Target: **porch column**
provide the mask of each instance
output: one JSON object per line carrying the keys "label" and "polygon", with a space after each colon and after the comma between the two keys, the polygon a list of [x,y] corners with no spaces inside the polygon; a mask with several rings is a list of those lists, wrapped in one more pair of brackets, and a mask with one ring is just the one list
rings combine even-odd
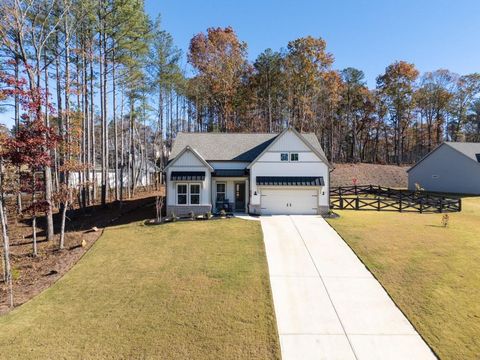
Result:
{"label": "porch column", "polygon": [[245,213],[248,213],[248,205],[250,197],[249,181],[247,178],[245,181]]}
{"label": "porch column", "polygon": [[212,213],[215,211],[215,206],[216,206],[214,197],[216,196],[216,179],[215,181],[212,177],[211,182],[211,197]]}

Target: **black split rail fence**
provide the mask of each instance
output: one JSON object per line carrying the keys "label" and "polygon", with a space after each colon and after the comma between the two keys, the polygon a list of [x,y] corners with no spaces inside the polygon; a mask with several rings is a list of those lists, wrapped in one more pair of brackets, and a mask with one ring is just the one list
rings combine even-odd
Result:
{"label": "black split rail fence", "polygon": [[330,206],[332,210],[365,210],[411,212],[430,213],[461,212],[461,198],[449,197],[422,191],[416,191],[404,190],[372,185],[355,185],[353,186],[334,187],[330,189]]}

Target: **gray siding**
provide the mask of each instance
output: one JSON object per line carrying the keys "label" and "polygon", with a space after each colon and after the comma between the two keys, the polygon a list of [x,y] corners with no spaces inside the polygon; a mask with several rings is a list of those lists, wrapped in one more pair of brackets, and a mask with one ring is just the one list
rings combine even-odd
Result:
{"label": "gray siding", "polygon": [[443,144],[420,163],[409,171],[408,176],[408,185],[410,190],[415,190],[415,183],[418,183],[423,188],[428,191],[451,193],[474,194],[480,194],[480,164],[453,149],[447,145]]}

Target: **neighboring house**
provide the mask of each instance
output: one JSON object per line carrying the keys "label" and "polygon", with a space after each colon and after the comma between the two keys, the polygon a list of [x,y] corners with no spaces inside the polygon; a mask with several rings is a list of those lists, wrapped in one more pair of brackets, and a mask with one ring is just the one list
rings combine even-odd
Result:
{"label": "neighboring house", "polygon": [[410,190],[415,190],[415,183],[428,191],[449,193],[468,194],[480,194],[480,143],[444,142],[428,154],[408,170],[408,184]]}
{"label": "neighboring house", "polygon": [[[136,186],[150,186],[155,184],[155,179],[156,175],[159,171],[158,167],[152,162],[150,160],[147,164],[146,169],[144,163],[139,163],[136,167]],[[94,178],[96,181],[96,185],[100,187],[102,183],[102,175],[100,167],[96,167],[95,171],[89,170],[90,174],[89,173],[90,182],[94,182]],[[70,172],[70,178],[71,184],[75,186],[85,181],[83,171],[80,175],[78,172]],[[127,167],[125,167],[122,173],[121,167],[118,171],[118,176],[119,186],[121,177],[123,176],[123,185],[124,187],[128,186],[129,176]],[[115,188],[115,169],[108,169],[108,183],[110,188]]]}
{"label": "neighboring house", "polygon": [[329,211],[329,174],[331,167],[315,134],[301,134],[293,129],[286,129],[281,134],[262,133],[179,133],[173,145],[170,160],[165,169],[167,188],[167,214],[185,215],[192,211],[196,214],[202,214],[210,211],[217,212],[223,208],[233,211],[257,214],[321,214]]}

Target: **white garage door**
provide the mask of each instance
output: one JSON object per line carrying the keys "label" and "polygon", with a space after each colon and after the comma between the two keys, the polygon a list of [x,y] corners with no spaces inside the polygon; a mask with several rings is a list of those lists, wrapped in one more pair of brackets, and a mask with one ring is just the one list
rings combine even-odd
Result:
{"label": "white garage door", "polygon": [[261,189],[261,213],[269,215],[278,214],[317,214],[318,194],[318,189],[300,189],[293,187],[292,188],[274,189]]}

